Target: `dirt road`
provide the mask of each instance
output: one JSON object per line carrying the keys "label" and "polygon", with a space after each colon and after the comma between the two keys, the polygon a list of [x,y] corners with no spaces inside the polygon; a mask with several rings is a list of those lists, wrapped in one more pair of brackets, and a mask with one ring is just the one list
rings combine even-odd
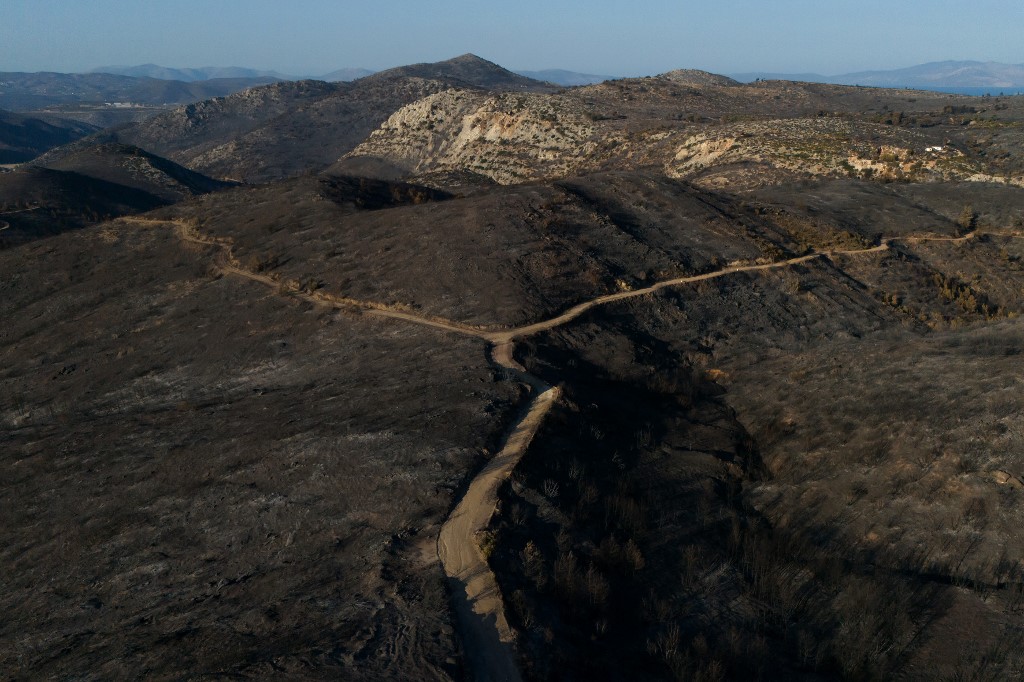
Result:
{"label": "dirt road", "polygon": [[[557,388],[548,386],[535,394],[528,407],[511,429],[502,448],[473,479],[464,495],[441,528],[437,544],[438,554],[448,578],[455,607],[455,613],[471,668],[476,680],[520,680],[514,647],[515,635],[507,623],[502,597],[494,576],[480,547],[478,536],[488,525],[498,502],[498,487],[510,474],[523,455],[559,394]],[[535,377],[529,377],[538,384],[543,384]],[[508,369],[516,368],[510,363]]]}
{"label": "dirt road", "polygon": [[[492,361],[532,387],[533,396],[507,435],[501,449],[474,478],[463,496],[442,526],[437,543],[437,553],[449,581],[457,623],[474,680],[521,680],[516,661],[514,634],[507,621],[500,591],[480,547],[479,535],[488,525],[496,507],[498,487],[510,474],[526,451],[548,412],[559,398],[559,391],[528,372],[514,357],[514,341],[566,324],[593,308],[608,303],[644,296],[665,288],[710,280],[735,273],[763,271],[797,265],[820,257],[861,255],[886,251],[895,242],[949,241],[960,242],[975,238],[977,231],[961,237],[920,236],[884,239],[876,246],[858,249],[818,252],[771,263],[730,266],[713,272],[669,279],[645,288],[600,296],[576,305],[550,319],[514,328],[497,330],[482,329],[373,302],[361,301],[323,292],[287,288],[287,293],[303,300],[339,308],[357,309],[368,315],[391,318],[477,338],[489,342]],[[275,288],[282,288],[282,282],[267,275],[242,268],[232,254],[230,243],[200,234],[194,227],[179,221],[158,221],[128,217],[123,222],[149,224],[173,224],[182,240],[221,248],[217,265],[222,272],[245,278]],[[995,235],[1018,237],[1023,235],[991,233]]]}
{"label": "dirt road", "polygon": [[886,250],[890,246],[884,241],[881,245],[861,250],[851,251],[821,252],[765,264],[730,266],[713,272],[664,280],[648,287],[601,296],[579,304],[550,319],[505,331],[491,333],[488,338],[495,344],[508,343],[515,339],[527,337],[562,325],[578,317],[590,309],[608,303],[648,295],[664,288],[714,279],[735,273],[758,271],[787,267],[829,255],[869,253]]}
{"label": "dirt road", "polygon": [[[37,206],[18,210],[8,211],[0,213],[0,216],[6,216],[38,210],[40,207]],[[12,226],[6,221],[0,219],[0,232],[8,229]]]}
{"label": "dirt road", "polygon": [[0,213],[0,215],[13,215],[21,213],[34,211],[40,209],[40,206],[31,207],[17,210],[8,211]]}

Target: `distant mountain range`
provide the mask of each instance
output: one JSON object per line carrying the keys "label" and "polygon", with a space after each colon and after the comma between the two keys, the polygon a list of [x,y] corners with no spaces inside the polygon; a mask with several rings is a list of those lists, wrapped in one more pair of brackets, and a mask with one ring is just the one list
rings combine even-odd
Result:
{"label": "distant mountain range", "polygon": [[283,74],[275,71],[261,70],[239,67],[220,67],[176,68],[165,67],[154,64],[146,64],[133,66],[105,66],[90,70],[90,73],[101,73],[142,78],[191,82],[228,78],[245,79],[299,80],[299,77]]}
{"label": "distant mountain range", "polygon": [[1024,92],[1024,64],[1006,64],[994,62],[962,61],[941,61],[893,70],[865,71],[829,76],[812,73],[787,74],[783,73],[759,72],[731,74],[737,81],[750,82],[758,79],[767,80],[785,80],[879,87],[904,87],[976,94],[991,94]]}
{"label": "distant mountain range", "polygon": [[[107,66],[86,74],[36,73],[0,73],[0,108],[11,111],[37,112],[55,107],[65,108],[53,114],[105,126],[141,118],[149,114],[139,109],[114,107],[121,106],[163,107],[226,96],[253,86],[299,79],[281,72],[234,67],[170,68],[152,64],[134,66]],[[731,75],[738,81],[784,80],[879,87],[903,87],[975,95],[1024,94],[1024,64],[969,61],[945,61],[886,71],[866,71],[829,76],[813,73],[750,72]],[[313,78],[330,82],[349,82],[367,78],[411,76],[435,80],[443,71],[443,77],[452,81],[508,90],[534,90],[555,85],[566,87],[586,85],[613,79],[609,76],[556,69],[510,72],[479,58],[466,55],[440,64],[417,64],[379,72],[361,68],[343,68]],[[80,104],[94,108],[88,111],[66,110]]]}
{"label": "distant mountain range", "polygon": [[[166,67],[154,64],[146,64],[131,66],[105,66],[93,69],[89,72],[144,78],[192,82],[228,78],[294,80],[309,78],[331,82],[350,82],[378,72],[364,68],[342,68],[322,75],[308,74],[302,76],[290,75],[270,70],[259,70],[241,67],[216,67],[178,68]],[[517,74],[532,79],[567,86],[589,85],[613,79],[613,76],[582,73],[559,69],[549,69],[537,71],[513,71]]]}
{"label": "distant mountain range", "polygon": [[536,80],[544,81],[565,86],[575,86],[588,85],[602,82],[616,78],[612,76],[581,73],[559,69],[548,69],[537,71],[516,71],[517,74]]}
{"label": "distant mountain range", "polygon": [[293,81],[312,78],[329,82],[349,82],[375,73],[375,71],[363,68],[342,68],[323,75],[291,75],[271,70],[260,70],[241,67],[216,67],[180,68],[166,67],[154,64],[146,64],[131,66],[105,66],[92,69],[89,73],[178,81],[189,83],[220,79],[244,79],[268,81]]}
{"label": "distant mountain range", "polygon": [[260,70],[241,67],[218,67],[180,68],[166,67],[154,64],[131,66],[105,66],[90,70],[90,73],[179,81],[188,83],[219,79],[251,79],[289,81],[301,80],[311,78],[331,82],[349,82],[372,74],[376,71],[363,68],[342,68],[323,75],[291,75],[271,70]]}
{"label": "distant mountain range", "polygon": [[262,77],[220,78],[190,82],[100,73],[85,74],[0,72],[0,108],[12,111],[32,111],[48,107],[77,103],[130,103],[144,105],[184,104],[230,94],[249,87],[271,83],[278,79]]}
{"label": "distant mountain range", "polygon": [[[744,83],[756,80],[783,80],[877,87],[904,87],[970,94],[991,94],[1024,92],[1024,64],[971,61],[941,61],[892,70],[865,71],[833,75],[815,73],[747,72],[728,75]],[[296,80],[310,78],[332,82],[349,82],[372,75],[377,72],[363,68],[343,68],[324,74],[289,75],[274,71],[234,67],[173,68],[150,64],[132,66],[108,66],[95,69],[91,72],[189,83],[218,79],[233,79]],[[561,69],[517,70],[515,74],[531,79],[568,87],[588,85],[614,79],[615,76],[577,72]]]}
{"label": "distant mountain range", "polygon": [[362,68],[342,68],[319,77],[320,80],[331,82],[350,82],[373,74],[376,71]]}

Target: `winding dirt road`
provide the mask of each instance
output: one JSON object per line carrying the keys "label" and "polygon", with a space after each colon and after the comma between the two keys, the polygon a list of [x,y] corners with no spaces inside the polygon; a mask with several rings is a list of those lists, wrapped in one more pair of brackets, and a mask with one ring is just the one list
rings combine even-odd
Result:
{"label": "winding dirt road", "polygon": [[[33,207],[17,210],[2,212],[0,212],[0,216],[4,216],[13,215],[20,213],[28,212],[37,210],[41,207]],[[0,232],[8,229],[12,226],[6,221],[0,219]]]}
{"label": "winding dirt road", "polygon": [[470,666],[476,680],[520,680],[514,647],[515,636],[506,619],[500,590],[476,539],[478,533],[487,527],[494,512],[500,484],[507,478],[526,451],[548,412],[559,396],[558,388],[548,386],[536,394],[509,433],[503,447],[474,478],[463,496],[441,528],[437,544],[438,555],[444,567],[454,600],[455,612]]}
{"label": "winding dirt road", "polygon": [[[967,241],[983,232],[975,231],[961,237],[920,236],[883,238],[877,246],[855,249],[817,252],[773,263],[730,266],[713,272],[664,280],[646,288],[600,296],[576,305],[547,320],[507,329],[484,329],[419,314],[378,303],[350,299],[320,291],[307,292],[291,287],[286,292],[300,299],[344,309],[358,309],[365,314],[395,319],[488,341],[490,358],[496,365],[511,372],[532,389],[533,396],[505,438],[502,448],[479,472],[440,529],[436,550],[449,581],[458,627],[475,680],[516,681],[521,679],[516,661],[515,636],[506,619],[501,593],[478,542],[478,535],[488,526],[498,501],[498,487],[509,476],[526,451],[547,414],[559,397],[559,391],[525,370],[514,358],[514,341],[566,324],[596,306],[651,294],[665,288],[715,279],[734,273],[764,271],[792,266],[823,257],[861,255],[886,251],[896,242]],[[230,241],[203,236],[194,227],[178,220],[162,221],[139,218],[122,218],[123,223],[172,224],[183,241],[221,248],[217,265],[223,273],[238,276],[275,288],[283,287],[280,280],[242,268],[233,256]],[[998,236],[1020,238],[1024,235],[984,232]]]}
{"label": "winding dirt road", "polygon": [[37,210],[43,207],[40,206],[36,206],[34,207],[30,207],[22,209],[2,212],[0,212],[0,215],[12,215],[20,213],[29,212]]}

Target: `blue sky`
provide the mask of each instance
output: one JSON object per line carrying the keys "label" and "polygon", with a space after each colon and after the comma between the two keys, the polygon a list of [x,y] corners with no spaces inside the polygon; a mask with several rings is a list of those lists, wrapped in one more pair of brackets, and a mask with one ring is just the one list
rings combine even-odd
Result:
{"label": "blue sky", "polygon": [[317,75],[342,67],[382,68],[423,61],[435,61],[470,52],[515,69],[560,68],[609,75],[645,75],[677,68],[699,68],[724,73],[763,71],[836,73],[902,67],[930,61],[972,59],[1024,64],[1024,4],[1019,0],[707,0],[698,2],[658,0],[629,2],[516,0],[497,3],[462,0],[395,0],[385,3],[372,0],[244,0],[0,0],[0,71],[84,71],[98,66],[155,63],[170,67],[245,66],[299,75]]}

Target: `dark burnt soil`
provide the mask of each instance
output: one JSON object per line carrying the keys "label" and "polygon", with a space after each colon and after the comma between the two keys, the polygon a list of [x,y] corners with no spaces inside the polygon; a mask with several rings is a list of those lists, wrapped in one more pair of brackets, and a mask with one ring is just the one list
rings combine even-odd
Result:
{"label": "dark burnt soil", "polygon": [[51,148],[71,142],[87,135],[96,130],[94,126],[76,121],[61,119],[46,121],[21,114],[17,114],[0,109],[0,163],[5,164],[21,163],[32,159]]}
{"label": "dark burnt soil", "polygon": [[112,217],[142,212],[167,205],[167,201],[149,192],[72,172],[33,167],[25,167],[0,176],[0,250],[89,225]]}
{"label": "dark burnt soil", "polygon": [[1024,226],[1024,192],[1019,188],[987,183],[880,183],[840,179],[799,182],[763,187],[742,193],[741,197],[770,211],[805,216],[817,222],[816,228],[825,225],[850,231],[868,238],[920,234],[956,234],[964,231],[959,222],[967,207],[974,216],[975,226],[992,229],[1009,229]]}
{"label": "dark burnt soil", "polygon": [[[1019,414],[1020,290],[999,318],[951,303],[922,279],[914,287],[940,317],[924,319],[886,301],[866,274],[927,258],[945,273],[961,268],[981,288],[1014,276],[1009,260],[992,257],[987,239],[962,245],[936,243],[903,247],[897,254],[839,258],[757,275],[738,275],[595,309],[575,322],[523,345],[523,362],[550,383],[563,383],[567,401],[552,416],[506,490],[494,527],[492,561],[523,639],[525,669],[536,679],[630,679],[637,675],[652,679],[889,679],[1000,678],[1019,670],[1021,583],[1017,532],[1021,490]],[[1013,257],[1016,240],[1001,244]]]}
{"label": "dark burnt soil", "polygon": [[2,328],[0,335],[1,508],[0,579],[0,665],[10,677],[178,679],[197,675],[361,679],[444,679],[460,675],[457,643],[432,542],[457,490],[498,437],[521,399],[517,387],[496,377],[479,342],[386,320],[367,319],[311,306],[239,278],[210,276],[211,251],[181,244],[171,229],[105,225],[0,252]]}
{"label": "dark burnt soil", "polygon": [[[614,173],[451,196],[429,194],[410,185],[309,177],[289,182],[276,199],[263,187],[197,199],[164,212],[199,221],[199,231],[231,240],[237,258],[278,276],[360,299],[409,304],[421,312],[475,323],[506,324],[539,320],[597,294],[741,262],[783,258],[822,249],[861,249],[896,236],[889,251],[820,258],[780,270],[732,275],[596,308],[570,324],[520,343],[519,355],[531,371],[564,389],[565,400],[555,408],[508,486],[490,535],[482,539],[506,599],[510,621],[519,631],[524,670],[530,678],[669,678],[874,679],[999,674],[1015,669],[1021,575],[1016,562],[1018,471],[1015,333],[1024,304],[1021,241],[986,232],[1014,229],[1020,192],[989,185],[923,186],[857,182],[798,183],[730,197],[642,173]],[[915,234],[955,236],[973,229],[979,234],[964,242],[916,242]],[[935,644],[959,623],[965,630],[937,656]],[[964,219],[964,204],[981,206]]]}
{"label": "dark burnt soil", "polygon": [[75,147],[42,157],[33,163],[56,170],[69,171],[153,194],[166,203],[173,203],[188,197],[220,190],[230,186],[230,184],[214,180],[134,146],[110,143]]}
{"label": "dark burnt soil", "polygon": [[184,198],[225,189],[232,184],[217,181],[132,146],[113,144],[90,144],[61,150],[38,160],[35,164],[22,166],[11,172],[0,175],[0,249],[6,248],[113,218],[147,211],[172,204]]}
{"label": "dark burnt soil", "polygon": [[[302,678],[461,678],[465,673],[434,547],[439,524],[527,397],[515,377],[490,365],[481,341],[311,304],[288,291],[320,291],[470,324],[505,326],[541,321],[602,294],[643,288],[661,280],[826,250],[862,250],[894,236],[891,249],[810,259],[792,267],[732,274],[591,309],[567,325],[516,343],[521,362],[564,393],[506,488],[490,533],[479,538],[502,588],[527,677],[537,679],[1005,679],[1021,670],[1021,453],[1020,316],[1024,311],[1024,241],[993,233],[1021,229],[1021,190],[993,185],[793,181],[747,192],[711,192],[648,170],[507,187],[486,186],[469,175],[434,178],[445,191],[405,183],[311,175],[190,198],[128,225],[107,223],[0,251],[0,444],[2,542],[0,664],[12,677],[179,678],[203,675]],[[69,172],[4,173],[3,240],[31,228],[34,236],[164,204]],[[154,134],[224,170],[244,157],[257,174],[292,173],[302,156],[221,155],[231,126],[213,115],[218,106],[243,119],[264,99],[300,97],[311,120],[341,87],[305,84],[186,110]],[[217,273],[219,249],[185,245],[164,219],[175,219],[228,246],[239,267],[280,282],[280,288]],[[261,110],[237,145],[256,145],[290,103]],[[848,93],[772,85],[795,97],[764,116]],[[175,137],[204,111],[212,112],[201,150]],[[601,96],[671,95],[663,82],[600,89]],[[962,242],[917,242],[912,236],[973,234]],[[50,210],[50,196],[62,196],[74,210]]]}
{"label": "dark burnt soil", "polygon": [[[276,185],[234,190],[180,204],[162,214],[196,221],[203,232],[232,240],[234,255],[244,263],[286,281],[311,282],[329,292],[356,299],[405,304],[423,313],[475,324],[512,326],[546,319],[579,302],[626,288],[639,288],[663,279],[715,270],[735,261],[772,260],[805,252],[811,248],[858,247],[870,241],[840,226],[812,231],[804,221],[790,225],[743,200],[702,191],[687,184],[651,174],[613,173],[546,184],[505,187],[454,198],[431,189],[410,190],[414,186],[363,181],[369,194],[356,197],[353,187],[339,191],[343,179],[307,177]],[[387,211],[357,211],[357,204],[373,206],[391,205]]]}

